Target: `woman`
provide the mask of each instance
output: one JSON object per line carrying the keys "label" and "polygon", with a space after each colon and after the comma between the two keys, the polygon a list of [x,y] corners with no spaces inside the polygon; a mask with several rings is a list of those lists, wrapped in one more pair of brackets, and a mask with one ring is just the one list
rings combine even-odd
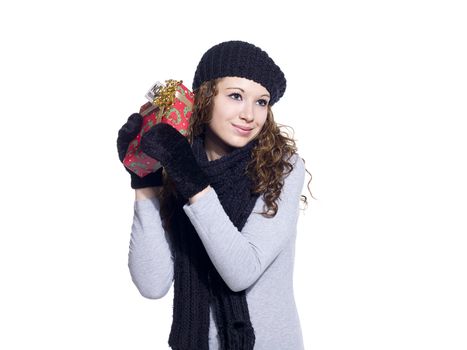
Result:
{"label": "woman", "polygon": [[[133,281],[143,296],[154,299],[162,298],[174,283],[174,309],[169,344],[173,349],[265,349],[270,350],[303,349],[302,333],[293,293],[293,275],[296,229],[305,169],[302,159],[298,157],[294,141],[281,133],[274,121],[271,106],[283,96],[286,86],[285,75],[267,53],[252,44],[240,41],[228,41],[213,46],[203,55],[196,70],[192,87],[196,97],[188,137],[184,137],[168,124],[157,124],[142,137],[141,146],[145,153],[161,162],[164,169],[141,178],[131,173],[131,184],[136,194],[129,257],[129,267]],[[140,130],[142,122],[140,115],[134,113],[120,130],[117,143],[120,159],[124,157],[128,144]]]}

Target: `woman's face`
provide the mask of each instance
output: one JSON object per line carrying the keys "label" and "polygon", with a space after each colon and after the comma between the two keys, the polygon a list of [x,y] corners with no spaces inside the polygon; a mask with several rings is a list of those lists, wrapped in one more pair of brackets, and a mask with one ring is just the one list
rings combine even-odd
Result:
{"label": "woman's face", "polygon": [[270,95],[266,89],[261,85],[249,79],[236,77],[224,77],[217,84],[218,93],[214,98],[214,102],[211,120],[206,131],[205,147],[208,159],[212,160],[217,159],[230,152],[235,148],[239,148],[244,146],[258,135],[266,120]]}

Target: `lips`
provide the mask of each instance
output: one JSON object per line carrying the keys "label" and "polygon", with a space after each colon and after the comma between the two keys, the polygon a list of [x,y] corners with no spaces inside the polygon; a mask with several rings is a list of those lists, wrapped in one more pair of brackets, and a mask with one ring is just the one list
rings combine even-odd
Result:
{"label": "lips", "polygon": [[241,125],[232,124],[236,134],[243,137],[250,137],[250,136],[252,133],[253,128]]}
{"label": "lips", "polygon": [[234,124],[232,125],[237,128],[246,132],[248,132],[252,130],[252,128],[246,126],[242,126]]}

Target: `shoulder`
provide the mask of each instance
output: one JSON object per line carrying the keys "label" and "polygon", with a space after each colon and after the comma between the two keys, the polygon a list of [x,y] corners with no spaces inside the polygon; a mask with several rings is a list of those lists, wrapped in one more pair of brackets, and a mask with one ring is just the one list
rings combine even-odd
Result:
{"label": "shoulder", "polygon": [[305,167],[304,161],[302,157],[297,153],[293,153],[288,162],[293,165],[294,168],[298,168],[304,171]]}
{"label": "shoulder", "polygon": [[284,169],[283,177],[282,181],[283,181],[280,198],[283,200],[287,198],[293,200],[300,197],[303,187],[305,179],[305,165],[303,159],[295,152],[287,161],[291,167],[290,172],[288,168]]}
{"label": "shoulder", "polygon": [[305,173],[305,167],[304,160],[300,157],[298,153],[294,153],[287,161],[292,167],[291,171],[288,174],[287,171],[284,175],[285,177],[284,181],[291,182],[289,181],[299,182],[303,184]]}

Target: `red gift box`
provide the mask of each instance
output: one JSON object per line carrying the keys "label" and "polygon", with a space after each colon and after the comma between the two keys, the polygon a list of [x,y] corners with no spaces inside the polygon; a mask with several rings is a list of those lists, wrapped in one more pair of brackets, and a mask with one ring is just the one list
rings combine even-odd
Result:
{"label": "red gift box", "polygon": [[140,145],[141,137],[153,126],[159,123],[165,123],[170,125],[179,131],[182,135],[186,135],[188,130],[189,122],[192,112],[194,97],[193,93],[184,86],[181,81],[167,80],[165,85],[157,83],[149,90],[146,96],[151,101],[141,106],[140,113],[143,117],[142,129],[134,140],[130,143],[125,157],[123,163],[127,168],[141,177],[158,170],[161,166],[159,161],[150,157],[140,150]]}

